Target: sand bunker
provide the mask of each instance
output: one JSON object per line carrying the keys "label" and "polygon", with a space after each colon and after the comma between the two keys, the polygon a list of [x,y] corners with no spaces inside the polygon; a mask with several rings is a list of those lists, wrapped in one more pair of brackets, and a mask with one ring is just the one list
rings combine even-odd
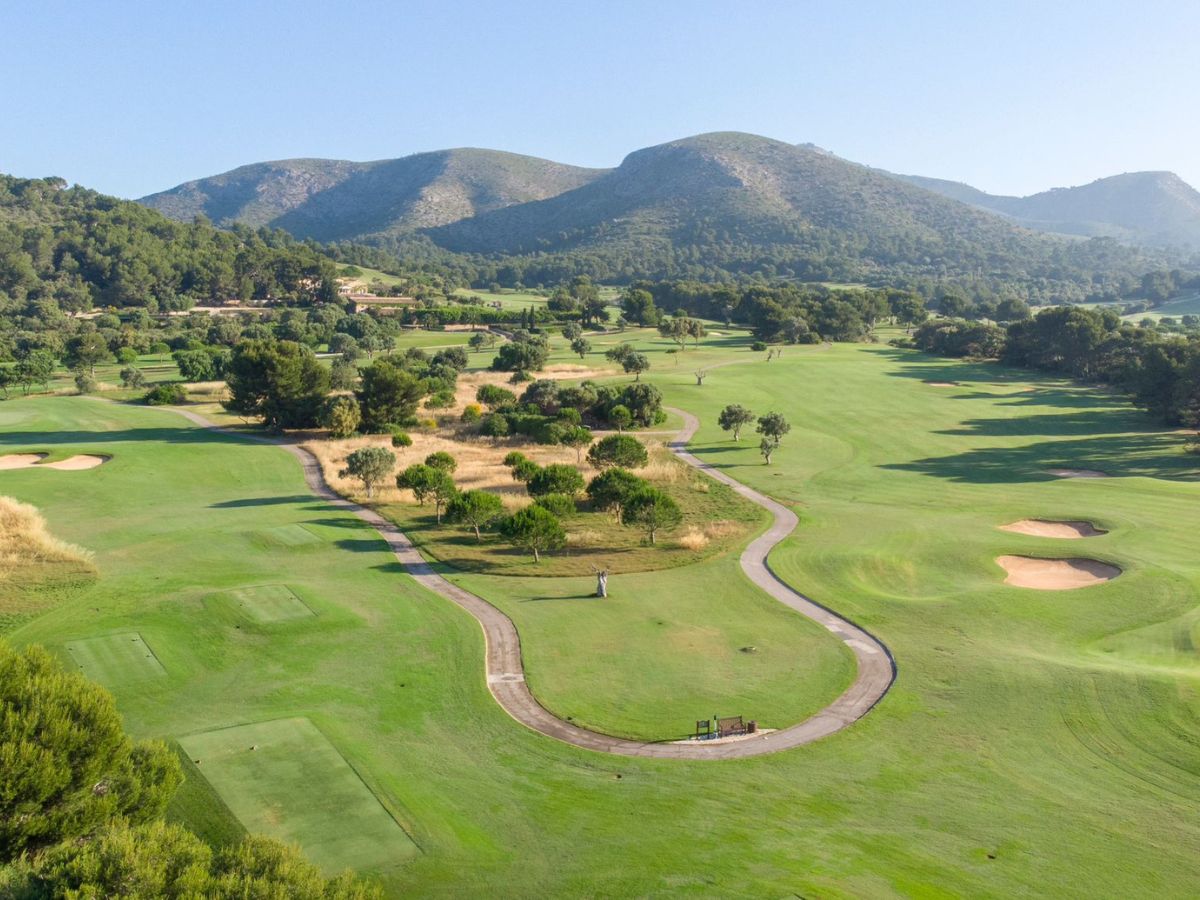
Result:
{"label": "sand bunker", "polygon": [[956,387],[960,386],[959,383],[951,381],[925,381],[924,383],[929,386],[938,387]]}
{"label": "sand bunker", "polygon": [[1085,521],[1063,521],[1032,519],[1025,519],[998,527],[1000,530],[1040,537],[1068,539],[1076,539],[1102,535],[1108,532],[1096,528],[1092,523]]}
{"label": "sand bunker", "polygon": [[49,454],[42,453],[26,453],[24,454],[11,454],[0,456],[0,470],[20,468],[26,467],[37,464]]}
{"label": "sand bunker", "polygon": [[996,562],[1008,573],[1004,583],[1016,586],[1044,590],[1064,590],[1085,587],[1109,581],[1119,576],[1122,572],[1118,567],[1095,560],[1083,558],[1049,559],[1007,555],[997,557]]}
{"label": "sand bunker", "polygon": [[1064,478],[1106,478],[1111,477],[1106,473],[1096,470],[1082,469],[1055,468],[1046,470],[1048,474]]}
{"label": "sand bunker", "polygon": [[94,468],[109,461],[110,457],[90,454],[75,455],[67,459],[49,463],[40,462],[49,455],[45,453],[31,453],[27,454],[12,454],[0,457],[0,469],[11,469],[37,466],[38,468],[74,471]]}

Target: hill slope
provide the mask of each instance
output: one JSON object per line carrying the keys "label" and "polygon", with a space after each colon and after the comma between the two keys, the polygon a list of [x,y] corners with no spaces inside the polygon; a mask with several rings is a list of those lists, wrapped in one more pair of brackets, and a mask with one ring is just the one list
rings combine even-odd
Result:
{"label": "hill slope", "polygon": [[617,168],[576,189],[542,201],[517,205],[431,229],[427,233],[439,246],[458,251],[511,254],[592,252],[635,266],[652,253],[699,257],[724,268],[759,267],[770,260],[801,275],[812,268],[843,270],[848,260],[859,270],[906,267],[930,270],[1021,266],[1048,253],[1051,240],[1016,227],[1004,219],[814,148],[741,133],[712,133],[632,152]]}
{"label": "hill slope", "polygon": [[399,159],[366,162],[314,159],[297,159],[247,165],[223,174],[190,182],[139,201],[181,221],[202,213],[219,225],[241,224],[281,227],[297,237],[328,241],[404,232],[441,225],[507,206],[550,197],[584,184],[604,171],[569,166],[537,158],[491,150],[459,149],[417,154]]}
{"label": "hill slope", "polygon": [[1003,214],[1026,227],[1048,232],[1088,236],[1107,236],[1131,243],[1155,246],[1183,246],[1200,247],[1200,193],[1171,172],[1137,172],[1104,178],[1083,186],[1055,189],[1025,197],[992,195],[962,183],[918,176],[896,176],[901,180],[978,207]]}

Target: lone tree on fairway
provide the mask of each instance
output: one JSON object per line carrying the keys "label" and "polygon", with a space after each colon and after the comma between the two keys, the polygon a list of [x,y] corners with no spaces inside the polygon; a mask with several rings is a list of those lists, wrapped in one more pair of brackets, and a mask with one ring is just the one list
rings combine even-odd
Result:
{"label": "lone tree on fairway", "polygon": [[644,467],[648,462],[648,454],[645,447],[634,437],[619,434],[606,436],[590,448],[587,457],[592,466],[601,470],[612,467],[619,467],[627,469]]}
{"label": "lone tree on fairway", "polygon": [[391,451],[381,447],[364,447],[353,451],[346,459],[346,467],[338,472],[340,478],[355,478],[362,482],[368,498],[372,498],[375,487],[387,479],[395,466],[395,456]]}
{"label": "lone tree on fairway", "polygon": [[743,427],[754,421],[755,417],[751,410],[738,404],[731,404],[723,408],[719,414],[718,423],[723,430],[732,431],[735,442],[740,440],[740,432]]}
{"label": "lone tree on fairway", "polygon": [[582,360],[591,349],[591,344],[586,338],[578,337],[571,341],[570,347]]}
{"label": "lone tree on fairway", "polygon": [[635,374],[635,381],[640,381],[640,374],[650,368],[650,363],[648,359],[644,354],[633,352],[626,355],[621,361],[622,366],[625,372]]}
{"label": "lone tree on fairway", "polygon": [[516,513],[500,522],[499,529],[503,537],[510,543],[533,554],[535,563],[540,562],[540,553],[559,548],[565,544],[566,534],[558,519],[546,509],[537,505],[531,505],[520,510]]}
{"label": "lone tree on fairway", "polygon": [[481,530],[502,516],[504,509],[502,501],[498,495],[482,490],[472,490],[456,494],[447,505],[446,516],[449,521],[467,525],[474,531],[477,541],[481,541]]}
{"label": "lone tree on fairway", "polygon": [[584,486],[583,477],[575,467],[562,464],[550,464],[538,471],[527,484],[527,490],[534,497],[552,494],[561,494],[572,496],[583,490]]}
{"label": "lone tree on fairway", "polygon": [[682,522],[682,513],[673,499],[661,491],[652,487],[646,487],[638,490],[626,500],[622,513],[622,523],[631,526],[640,527],[646,532],[650,544],[655,544],[657,531],[673,529]]}
{"label": "lone tree on fairway", "polygon": [[66,671],[43,649],[34,645],[18,652],[0,643],[0,864],[11,862],[24,852],[35,852],[60,841],[82,837],[117,816],[138,823],[159,817],[183,778],[175,755],[159,742],[134,744],[123,730],[113,699],[104,689],[78,674]]}
{"label": "lone tree on fairway", "polygon": [[642,489],[649,487],[648,483],[643,479],[622,468],[614,467],[605,470],[588,484],[586,492],[593,505],[597,508],[614,512],[618,522],[622,521],[623,509],[629,498]]}
{"label": "lone tree on fairway", "polygon": [[759,418],[756,431],[763,436],[760,445],[760,451],[764,458],[765,464],[770,465],[772,455],[779,446],[783,436],[790,432],[790,425],[781,414],[773,412]]}

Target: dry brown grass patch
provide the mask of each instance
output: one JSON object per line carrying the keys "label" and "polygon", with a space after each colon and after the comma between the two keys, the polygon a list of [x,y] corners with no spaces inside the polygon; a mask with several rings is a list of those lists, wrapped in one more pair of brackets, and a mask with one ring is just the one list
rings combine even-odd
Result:
{"label": "dry brown grass patch", "polygon": [[693,551],[697,551],[706,547],[709,543],[709,538],[706,533],[695,525],[688,526],[688,530],[677,538],[678,545],[686,549]]}
{"label": "dry brown grass patch", "polygon": [[89,551],[56,538],[48,530],[44,519],[35,507],[8,497],[0,496],[0,582],[9,579],[19,570],[27,567],[58,563],[76,563],[89,566],[92,556]]}

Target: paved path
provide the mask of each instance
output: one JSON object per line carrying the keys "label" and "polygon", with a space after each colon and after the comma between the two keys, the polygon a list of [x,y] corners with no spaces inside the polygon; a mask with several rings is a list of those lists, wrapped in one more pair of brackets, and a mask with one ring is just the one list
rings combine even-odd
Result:
{"label": "paved path", "polygon": [[854,683],[831,704],[805,721],[764,735],[727,743],[659,743],[632,741],[586,730],[556,717],[537,702],[525,682],[519,636],[515,625],[504,613],[481,598],[449,582],[433,570],[398,527],[374,511],[341,497],[326,483],[319,463],[311,453],[294,443],[230,431],[187,409],[171,408],[201,427],[279,446],[299,459],[309,489],[331,505],[352,512],[379,532],[408,573],[426,588],[462,607],[480,623],[486,640],[486,684],[498,704],[518,722],[540,733],[586,749],[626,756],[679,759],[729,759],[756,756],[800,746],[841,730],[865,715],[886,692],[895,678],[895,668],[888,649],[873,636],[791,589],[771,572],[766,562],[767,553],[795,529],[798,519],[789,509],[707,465],[686,451],[685,447],[698,428],[698,419],[682,410],[672,410],[682,416],[686,425],[669,447],[678,457],[773,513],[775,523],[745,549],[740,562],[748,577],[771,596],[827,628],[853,652],[859,669]]}

